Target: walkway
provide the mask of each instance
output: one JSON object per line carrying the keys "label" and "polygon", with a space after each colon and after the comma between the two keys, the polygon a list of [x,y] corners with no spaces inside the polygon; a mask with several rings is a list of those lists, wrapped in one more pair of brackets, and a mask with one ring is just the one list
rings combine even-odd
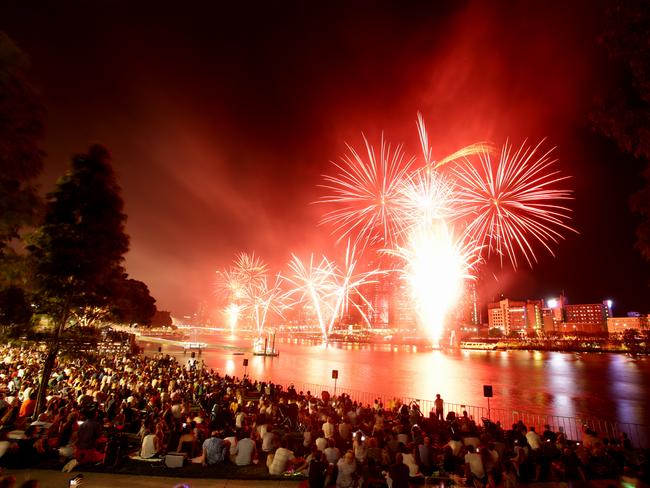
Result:
{"label": "walkway", "polygon": [[[242,488],[249,487],[272,488],[298,488],[299,484],[296,480],[281,480],[277,481],[208,479],[189,479],[153,476],[124,475],[92,472],[83,472],[84,480],[82,487],[105,488],[127,487],[132,488],[172,488],[176,487],[201,488]],[[16,477],[18,487],[22,482],[32,479],[38,479],[41,488],[58,488],[67,487],[70,479],[79,474],[78,472],[64,473],[59,471],[27,469],[25,470],[7,470],[5,474],[10,474]]]}

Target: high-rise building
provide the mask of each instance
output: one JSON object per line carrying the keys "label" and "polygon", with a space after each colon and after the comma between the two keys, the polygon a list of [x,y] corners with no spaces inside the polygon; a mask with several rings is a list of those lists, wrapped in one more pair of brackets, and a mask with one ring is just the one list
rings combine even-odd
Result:
{"label": "high-rise building", "polygon": [[417,326],[417,314],[415,310],[415,305],[406,284],[401,281],[396,281],[392,287],[392,291],[390,303],[390,309],[389,322],[394,329],[415,329]]}
{"label": "high-rise building", "polygon": [[621,334],[628,330],[634,330],[642,331],[650,329],[650,317],[638,315],[639,316],[617,317],[609,317],[607,320],[607,331],[611,334]]}
{"label": "high-rise building", "polygon": [[490,329],[499,328],[505,335],[515,332],[521,334],[533,331],[538,332],[543,329],[543,318],[542,316],[543,304],[542,300],[537,300],[515,301],[507,299],[503,299],[498,302],[488,303],[488,324]]}
{"label": "high-rise building", "polygon": [[565,333],[575,332],[594,333],[601,333],[607,331],[607,319],[612,316],[611,307],[611,301],[607,300],[600,303],[584,304],[565,304],[564,309],[564,322],[561,327],[561,331]]}
{"label": "high-rise building", "polygon": [[464,284],[462,294],[459,298],[455,313],[455,320],[457,325],[466,326],[472,326],[476,327],[481,325],[481,318],[480,309],[478,301],[478,295],[475,281],[471,280],[467,280]]}

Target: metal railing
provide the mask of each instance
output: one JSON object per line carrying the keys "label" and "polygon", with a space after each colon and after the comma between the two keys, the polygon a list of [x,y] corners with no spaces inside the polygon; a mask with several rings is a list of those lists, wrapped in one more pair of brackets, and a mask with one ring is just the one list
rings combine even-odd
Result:
{"label": "metal railing", "polygon": [[[520,420],[528,427],[534,426],[537,432],[541,433],[548,424],[554,432],[562,431],[569,440],[579,441],[583,440],[583,426],[587,426],[598,433],[600,437],[617,438],[624,432],[628,437],[635,448],[645,448],[650,447],[650,429],[646,425],[631,423],[614,422],[592,417],[571,417],[533,413],[517,410],[498,408],[490,408],[466,404],[444,402],[444,415],[451,411],[455,412],[457,416],[462,416],[465,410],[469,417],[480,424],[482,418],[487,418],[494,422],[499,422],[504,429],[508,429]],[[418,404],[422,413],[426,416],[434,407],[434,400],[420,399],[405,397],[390,396],[340,387],[337,387],[335,393],[332,386],[310,383],[290,382],[283,386],[293,385],[296,391],[309,392],[314,396],[319,397],[323,391],[333,392],[337,395],[344,393],[354,401],[367,405],[373,405],[376,399],[386,407],[397,401],[407,404],[414,402]]]}

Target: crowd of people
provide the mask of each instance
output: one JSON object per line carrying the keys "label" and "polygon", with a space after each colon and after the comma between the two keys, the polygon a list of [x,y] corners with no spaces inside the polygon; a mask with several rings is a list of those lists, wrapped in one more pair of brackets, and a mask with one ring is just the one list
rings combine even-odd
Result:
{"label": "crowd of people", "polygon": [[117,465],[129,455],[137,462],[178,457],[187,462],[209,467],[228,464],[234,467],[265,465],[270,476],[300,476],[309,487],[334,486],[338,488],[357,486],[398,488],[424,484],[429,476],[477,486],[512,487],[522,482],[633,478],[649,481],[646,451],[634,448],[624,434],[619,438],[604,438],[586,427],[582,440],[571,440],[551,426],[502,425],[445,411],[443,399],[438,395],[431,412],[423,414],[416,403],[361,404],[346,395],[331,396],[326,392],[301,392],[270,383],[231,377],[206,369],[196,359],[184,364],[167,355],[91,355],[59,359],[48,382],[46,409],[40,415],[35,413],[37,389],[45,352],[39,347],[0,346],[0,465],[19,468],[50,461],[63,463],[65,471],[84,464]]}

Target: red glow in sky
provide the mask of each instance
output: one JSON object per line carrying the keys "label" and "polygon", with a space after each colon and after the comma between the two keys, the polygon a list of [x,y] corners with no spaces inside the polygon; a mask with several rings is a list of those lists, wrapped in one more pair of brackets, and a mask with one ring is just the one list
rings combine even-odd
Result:
{"label": "red glow in sky", "polygon": [[148,284],[160,307],[178,314],[195,312],[200,301],[211,300],[215,269],[226,267],[238,251],[255,251],[275,270],[286,266],[292,252],[329,251],[334,245],[328,229],[317,225],[324,209],[310,204],[323,193],[317,186],[344,150],[344,141],[360,148],[362,131],[377,145],[382,132],[392,143],[405,143],[407,156],[418,151],[415,117],[419,109],[424,115],[437,157],[476,141],[537,141],[544,137],[556,146],[562,172],[576,176],[569,184],[575,191],[575,226],[580,232],[557,247],[557,258],[542,255],[535,269],[495,269],[482,281],[485,301],[502,292],[515,298],[548,297],[564,290],[574,303],[612,298],[624,307],[644,309],[648,270],[632,248],[634,223],[628,212],[627,198],[638,185],[638,164],[616,153],[613,144],[594,134],[587,122],[595,100],[608,86],[609,63],[596,41],[602,23],[601,10],[591,2],[568,3],[454,2],[442,7],[436,2],[370,2],[312,5],[308,3],[262,2],[240,6],[119,2],[79,2],[70,0],[36,7],[27,2],[4,14],[2,27],[32,59],[32,77],[48,108],[44,191],[49,189],[71,155],[98,141],[110,148],[124,192],[131,246],[127,261],[128,273]]}

